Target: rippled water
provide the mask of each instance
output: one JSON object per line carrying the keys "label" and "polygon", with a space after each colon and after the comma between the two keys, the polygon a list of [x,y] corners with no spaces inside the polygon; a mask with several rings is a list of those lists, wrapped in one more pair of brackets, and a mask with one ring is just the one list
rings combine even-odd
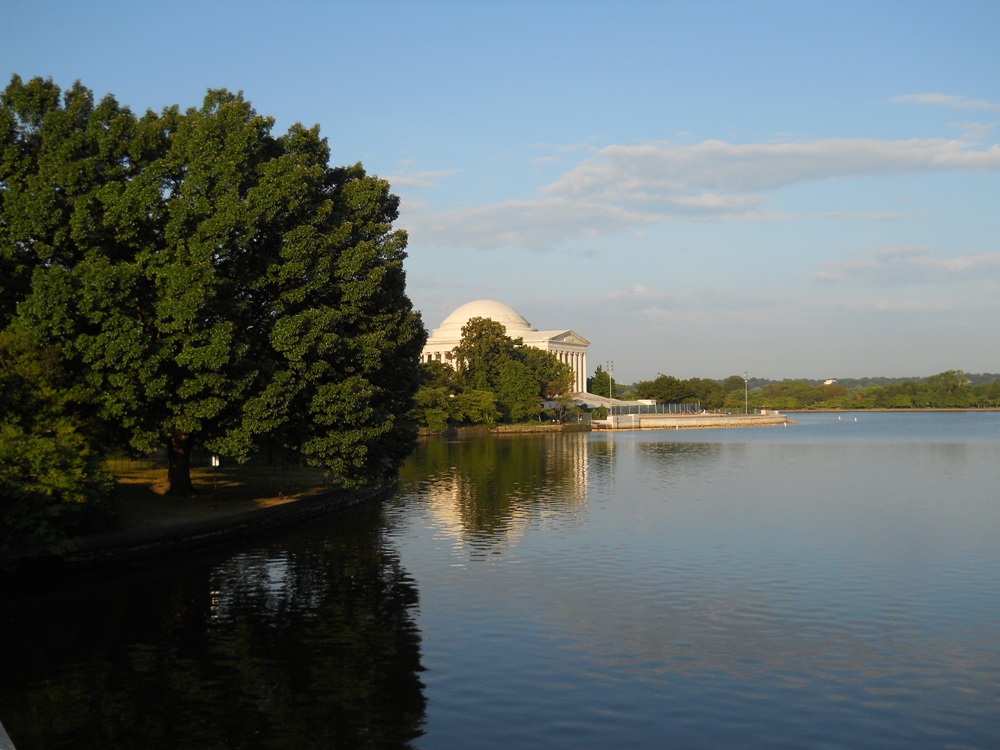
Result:
{"label": "rippled water", "polygon": [[1000,413],[862,415],[800,415],[791,427],[570,434],[424,442],[404,470],[398,492],[383,503],[260,543],[58,596],[0,607],[0,718],[20,750],[35,748],[383,747],[444,748],[594,748],[809,747],[882,748],[995,747],[1000,721]]}
{"label": "rippled water", "polygon": [[1000,426],[997,415],[860,415],[802,415],[793,427],[715,431],[641,432],[425,445],[387,516],[405,569],[419,582],[428,722],[420,747],[987,747],[995,746],[1000,722]]}

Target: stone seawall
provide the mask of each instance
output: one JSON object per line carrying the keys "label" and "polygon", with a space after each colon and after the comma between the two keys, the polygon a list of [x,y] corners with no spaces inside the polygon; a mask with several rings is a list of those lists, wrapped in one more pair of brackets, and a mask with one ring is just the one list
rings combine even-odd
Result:
{"label": "stone seawall", "polygon": [[492,429],[492,432],[500,434],[527,433],[546,432],[581,432],[590,430],[590,425],[583,423],[541,423],[537,424],[513,425],[500,425]]}
{"label": "stone seawall", "polygon": [[603,423],[594,422],[594,426],[606,429],[681,429],[704,428],[722,428],[783,425],[790,421],[785,414],[736,414],[732,415],[716,414],[700,414],[696,415],[678,414],[642,414],[614,415]]}

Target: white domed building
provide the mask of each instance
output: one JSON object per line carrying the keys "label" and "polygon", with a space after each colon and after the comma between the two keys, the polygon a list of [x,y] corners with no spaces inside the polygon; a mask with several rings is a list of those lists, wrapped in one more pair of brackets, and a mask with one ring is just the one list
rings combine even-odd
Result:
{"label": "white domed building", "polygon": [[440,361],[455,366],[454,349],[461,343],[462,329],[470,319],[478,317],[489,319],[504,325],[508,337],[522,340],[525,345],[551,352],[561,361],[568,365],[574,373],[574,392],[586,393],[587,361],[587,348],[590,342],[571,330],[558,330],[540,331],[532,327],[528,321],[509,305],[491,300],[478,300],[461,305],[443,321],[440,326],[432,331],[421,355],[421,362]]}

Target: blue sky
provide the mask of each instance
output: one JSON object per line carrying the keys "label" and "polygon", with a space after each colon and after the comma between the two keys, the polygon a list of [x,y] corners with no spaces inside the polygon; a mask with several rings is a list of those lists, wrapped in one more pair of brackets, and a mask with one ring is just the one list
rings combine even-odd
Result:
{"label": "blue sky", "polygon": [[109,93],[136,111],[199,105],[208,87],[240,91],[283,132],[293,123],[320,124],[337,165],[361,161],[369,172],[387,178],[403,200],[398,226],[409,231],[408,292],[430,330],[464,302],[487,297],[512,305],[539,330],[571,328],[590,340],[590,369],[613,360],[615,378],[626,383],[664,373],[684,377],[831,378],[929,375],[948,369],[1000,373],[1000,2],[568,2],[319,2],[69,2],[0,0],[0,75],[48,76],[65,89],[78,79],[99,97]]}

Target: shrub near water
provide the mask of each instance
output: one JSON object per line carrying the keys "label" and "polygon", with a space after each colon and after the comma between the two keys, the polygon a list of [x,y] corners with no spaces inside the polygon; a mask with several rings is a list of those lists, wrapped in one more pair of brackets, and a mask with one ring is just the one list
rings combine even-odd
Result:
{"label": "shrub near water", "polygon": [[4,424],[0,429],[0,495],[2,502],[0,513],[0,543],[5,547],[25,545],[58,548],[68,536],[103,528],[109,517],[108,497],[111,485],[110,475],[105,472],[78,435],[69,426],[52,435],[28,435],[16,425]]}
{"label": "shrub near water", "polygon": [[72,390],[63,386],[69,378],[57,363],[23,337],[4,332],[0,336],[0,547],[37,546],[54,549],[62,546],[68,536],[105,527],[109,520],[108,499],[112,481],[87,437]]}

